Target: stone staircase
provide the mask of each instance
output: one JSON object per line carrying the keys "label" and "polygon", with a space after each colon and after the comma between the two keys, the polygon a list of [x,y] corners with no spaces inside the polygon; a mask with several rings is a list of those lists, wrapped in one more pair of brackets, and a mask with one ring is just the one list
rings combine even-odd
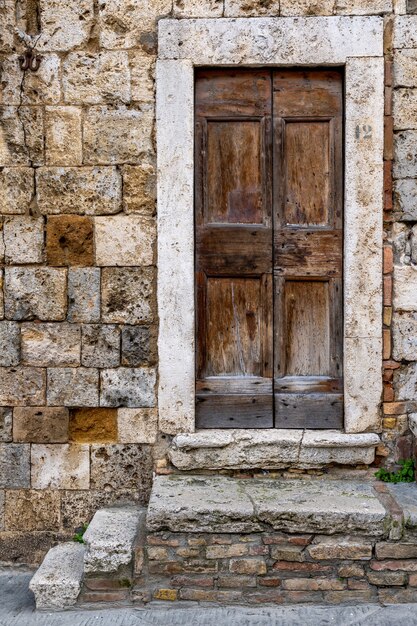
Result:
{"label": "stone staircase", "polygon": [[115,603],[139,603],[175,601],[256,604],[303,602],[329,603],[352,602],[417,602],[417,485],[408,484],[390,486],[369,481],[318,479],[245,479],[197,475],[158,476],[154,482],[148,510],[134,505],[109,507],[96,512],[84,536],[85,544],[67,543],[52,548],[30,583],[38,609],[49,610],[65,609],[78,604],[109,602]]}

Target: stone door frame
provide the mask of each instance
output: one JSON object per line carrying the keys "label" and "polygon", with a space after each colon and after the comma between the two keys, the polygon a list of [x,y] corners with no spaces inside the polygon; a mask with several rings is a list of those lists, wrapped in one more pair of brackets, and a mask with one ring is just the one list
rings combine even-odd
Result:
{"label": "stone door frame", "polygon": [[[159,49],[156,73],[157,121],[158,267],[159,353],[159,423],[161,431],[170,434],[195,432],[194,189],[194,67],[203,66],[289,67],[306,66],[345,66],[345,73],[344,302],[344,357],[345,431],[347,444],[351,433],[368,433],[380,431],[382,343],[382,248],[384,93],[383,19],[377,16],[357,17],[165,19],[159,22]],[[259,432],[251,429],[246,434]]]}

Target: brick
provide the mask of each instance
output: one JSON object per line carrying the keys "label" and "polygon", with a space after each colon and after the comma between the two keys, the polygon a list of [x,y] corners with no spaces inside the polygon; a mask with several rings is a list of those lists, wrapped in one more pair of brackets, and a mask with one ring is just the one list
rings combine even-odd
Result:
{"label": "brick", "polygon": [[4,224],[4,232],[5,260],[6,264],[12,264],[16,265],[25,264],[34,264],[43,262],[44,232],[44,227],[43,218],[32,217],[26,216],[10,216],[5,219]]}
{"label": "brick", "polygon": [[147,539],[147,543],[150,545],[160,545],[172,547],[178,547],[179,545],[179,540],[174,538],[155,535],[148,535]]}
{"label": "brick", "polygon": [[231,573],[252,575],[255,574],[259,575],[266,574],[267,570],[266,565],[264,559],[250,558],[245,559],[231,559],[229,565],[229,570]]}
{"label": "brick", "polygon": [[100,402],[100,406],[112,406],[110,407],[124,406],[132,408],[137,407],[149,408],[155,405],[155,390],[154,390],[156,379],[155,370],[151,368],[120,368],[118,369],[105,369],[101,371],[100,376],[101,381]]}
{"label": "brick", "polygon": [[95,578],[85,577],[83,581],[86,588],[91,591],[100,591],[115,590],[119,589],[124,586],[123,583],[125,581],[100,578]]}
{"label": "brick", "polygon": [[[410,586],[417,587],[417,574],[411,574],[409,577],[409,581],[408,581]],[[405,579],[407,575],[399,572],[394,572],[390,574],[395,574],[399,576],[403,576],[403,579]],[[405,583],[400,583],[403,584]]]}
{"label": "brick", "polygon": [[383,411],[385,415],[398,415],[406,413],[406,404],[403,402],[391,402],[389,403],[384,403],[383,406]]}
{"label": "brick", "polygon": [[343,538],[337,538],[337,540],[325,540],[315,544],[311,544],[307,549],[310,556],[315,559],[322,560],[347,559],[352,560],[369,560],[372,556],[372,544]]}
{"label": "brick", "polygon": [[116,591],[98,591],[84,592],[81,597],[81,601],[88,603],[95,603],[110,602],[110,603],[123,601],[127,599],[129,595],[129,590],[125,589],[120,589]]}
{"label": "brick", "polygon": [[384,328],[383,333],[383,359],[389,359],[391,355],[391,331]]}
{"label": "brick", "polygon": [[232,543],[232,537],[229,535],[220,535],[214,534],[209,536],[209,542],[210,544],[221,545],[231,545]]}
{"label": "brick", "polygon": [[91,446],[91,487],[95,489],[132,489],[138,491],[138,497],[142,503],[147,502],[150,492],[152,477],[152,456],[150,447],[130,444],[112,444],[102,445],[96,444]]}
{"label": "brick", "polygon": [[12,408],[8,407],[0,407],[0,442],[12,442]]}
{"label": "brick", "polygon": [[157,347],[156,328],[148,326],[126,326],[122,328],[122,336],[121,359],[122,365],[133,367],[144,365],[154,365],[157,360]]}
{"label": "brick", "polygon": [[218,571],[218,562],[214,561],[194,559],[183,560],[183,571],[187,573],[213,573]]}
{"label": "brick", "polygon": [[370,588],[369,590],[355,590],[333,591],[325,592],[324,595],[325,602],[333,604],[350,603],[357,603],[375,601],[373,592]]}
{"label": "brick", "polygon": [[370,566],[372,570],[377,571],[383,571],[387,570],[392,571],[396,571],[417,572],[417,560],[387,560],[385,561],[371,561]]}
{"label": "brick", "polygon": [[148,266],[153,264],[154,260],[153,246],[156,238],[156,228],[155,221],[151,218],[138,215],[118,215],[116,216],[99,217],[95,218],[95,241],[96,263],[100,266]]}
{"label": "brick", "polygon": [[304,562],[305,558],[302,547],[293,546],[289,545],[290,546],[275,546],[271,548],[271,557],[278,560],[283,561]]}
{"label": "brick", "polygon": [[257,579],[258,585],[268,587],[277,587],[281,585],[281,578],[274,576],[264,576],[261,578]]}
{"label": "brick", "polygon": [[81,121],[81,108],[66,106],[57,106],[55,107],[47,106],[45,110],[45,127],[46,165],[81,165],[82,161],[82,144]]}
{"label": "brick", "polygon": [[117,412],[115,409],[91,408],[80,408],[70,410],[69,429],[69,437],[70,441],[80,443],[90,443],[113,442],[117,441]]}
{"label": "brick", "polygon": [[171,584],[176,587],[204,587],[208,588],[213,587],[214,583],[213,577],[195,576],[177,576],[179,575],[171,577]]}
{"label": "brick", "polygon": [[362,577],[364,574],[364,567],[356,563],[350,563],[342,565],[338,568],[338,576],[345,578],[356,576],[354,577]]}
{"label": "brick", "polygon": [[383,400],[389,402],[394,401],[395,397],[394,391],[393,387],[391,383],[385,383],[384,381],[383,390]]}
{"label": "brick", "polygon": [[181,574],[185,571],[183,562],[172,561],[168,562],[151,561],[148,565],[148,571],[150,575],[156,575],[169,576],[177,574]]}
{"label": "brick", "polygon": [[318,563],[313,563],[307,562],[301,563],[282,561],[276,561],[272,567],[275,571],[285,571],[304,572],[323,572],[323,573],[332,571],[332,567],[327,565],[322,565]]}
{"label": "brick", "polygon": [[155,304],[155,294],[153,290],[154,270],[150,268],[103,268],[102,273],[102,321],[110,323],[145,324],[153,321],[153,311]]}
{"label": "brick", "polygon": [[40,267],[36,268],[28,267],[5,268],[5,314],[8,319],[25,320],[38,319],[44,321],[59,321],[65,318],[67,307],[67,274],[65,269]]}
{"label": "brick", "polygon": [[386,275],[383,279],[383,294],[384,292],[383,302],[384,306],[391,306],[392,304],[392,276],[388,275]]}
{"label": "brick", "polygon": [[180,589],[180,599],[185,600],[205,602],[222,602],[226,603],[237,602],[242,598],[242,591],[207,590],[199,589]]}
{"label": "brick", "polygon": [[89,167],[50,167],[39,168],[36,173],[37,183],[37,196],[40,213],[46,215],[56,214],[105,215],[116,213],[121,209],[121,202],[122,184],[120,174],[116,168],[103,166]]}
{"label": "brick", "polygon": [[182,548],[177,548],[176,553],[179,557],[184,558],[188,558],[199,557],[200,555],[200,549],[198,548],[186,547],[180,547]]}
{"label": "brick", "polygon": [[131,99],[128,57],[127,53],[123,51],[105,51],[101,52],[75,52],[68,54],[63,64],[63,88],[65,101],[72,104],[96,104],[116,102],[129,103]]}
{"label": "brick", "polygon": [[378,594],[379,601],[383,604],[415,603],[417,600],[417,589],[411,588],[405,589],[379,589]]}
{"label": "brick", "polygon": [[263,589],[259,591],[249,591],[245,593],[245,600],[251,604],[265,604],[269,603],[280,604],[285,602],[286,597],[281,590],[274,589]]}
{"label": "brick", "polygon": [[310,591],[344,590],[347,584],[339,579],[325,578],[315,578],[302,578],[286,579],[282,581],[282,588],[286,590],[301,591],[305,590]]}
{"label": "brick", "polygon": [[348,589],[353,590],[365,591],[370,589],[369,583],[365,580],[348,579]]}
{"label": "brick", "polygon": [[203,546],[207,544],[207,540],[205,538],[196,536],[198,537],[191,537],[187,539],[187,544],[191,546]]}
{"label": "brick", "polygon": [[61,407],[15,407],[13,414],[13,441],[21,443],[68,443],[68,409]]}
{"label": "brick", "polygon": [[0,214],[26,214],[34,194],[34,169],[27,167],[4,167],[0,173]]}
{"label": "brick", "polygon": [[219,587],[233,588],[256,587],[257,583],[256,577],[244,576],[219,576],[217,583]]}
{"label": "brick", "polygon": [[250,545],[249,548],[248,554],[251,556],[262,556],[269,555],[269,550],[268,546],[256,545]]}
{"label": "brick", "polygon": [[83,366],[104,368],[109,367],[117,367],[120,363],[120,332],[118,327],[114,325],[94,324],[82,325],[82,340],[81,363]]}
{"label": "brick", "polygon": [[32,488],[37,489],[88,489],[90,485],[89,445],[63,444],[33,444],[31,447],[31,476]]}
{"label": "brick", "polygon": [[28,490],[13,490],[6,491],[5,512],[5,524],[6,530],[19,532],[23,531],[27,532],[49,530],[59,530],[60,524],[60,494],[56,491],[50,491],[44,490],[40,491]]}
{"label": "brick", "polygon": [[0,321],[0,344],[1,348],[0,355],[0,366],[5,367],[18,365],[20,360],[20,329],[18,323],[6,321]]}
{"label": "brick", "polygon": [[86,266],[94,264],[93,238],[93,222],[91,218],[77,215],[62,215],[58,216],[49,216],[47,220],[46,234],[47,250],[47,259],[49,264],[59,266]]}
{"label": "brick", "polygon": [[47,376],[47,383],[48,387],[47,396],[47,405],[52,406],[89,407],[98,406],[99,380],[98,370],[91,368],[59,368],[57,367],[48,369]]}
{"label": "brick", "polygon": [[0,488],[13,489],[25,488],[30,488],[30,447],[28,444],[0,443]]}
{"label": "brick", "polygon": [[165,561],[168,560],[168,552],[167,548],[159,546],[153,546],[147,548],[147,553],[149,560]]}
{"label": "brick", "polygon": [[0,406],[37,406],[45,404],[46,378],[44,369],[29,367],[13,367],[11,368],[0,368]]}
{"label": "brick", "polygon": [[397,542],[393,543],[387,542],[376,543],[375,550],[375,554],[378,559],[406,559],[417,558],[417,544],[413,543],[403,543]]}
{"label": "brick", "polygon": [[[407,574],[403,572],[398,571],[394,572],[375,572],[369,571],[367,574],[368,581],[373,585],[380,586],[402,586],[406,584],[407,580]],[[413,575],[410,575],[410,585],[412,584],[411,579]]]}
{"label": "brick", "polygon": [[144,162],[139,165],[122,165],[123,187],[123,209],[126,214],[132,214],[134,213],[151,216],[155,214],[156,202],[156,173],[155,166],[151,163]]}
{"label": "brick", "polygon": [[169,601],[173,601],[177,600],[178,596],[178,591],[174,589],[167,589],[161,588],[163,589],[157,589],[154,593],[153,595],[154,599],[158,600]]}
{"label": "brick", "polygon": [[21,325],[21,349],[22,363],[26,365],[42,367],[64,366],[75,366],[80,364],[81,336],[81,330],[77,325],[65,323],[25,323]]}
{"label": "brick", "polygon": [[158,416],[157,409],[149,408],[138,408],[134,409],[126,408],[119,408],[117,411],[118,433],[118,439],[120,443],[143,443],[154,444],[157,438],[158,424]]}
{"label": "brick", "polygon": [[248,554],[248,548],[246,545],[238,544],[231,544],[233,545],[225,546],[220,545],[214,546],[208,546],[206,549],[206,558],[211,559],[218,559],[234,557],[243,556]]}
{"label": "brick", "polygon": [[391,246],[384,246],[384,261],[383,259],[384,267],[384,273],[389,273],[393,271],[393,250]]}
{"label": "brick", "polygon": [[100,268],[69,268],[68,273],[68,321],[73,322],[98,322],[100,319]]}

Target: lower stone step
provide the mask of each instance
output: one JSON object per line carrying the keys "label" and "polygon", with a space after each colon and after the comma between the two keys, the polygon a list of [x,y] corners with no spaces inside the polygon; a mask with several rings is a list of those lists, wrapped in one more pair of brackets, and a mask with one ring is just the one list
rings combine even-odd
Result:
{"label": "lower stone step", "polygon": [[83,544],[69,542],[54,547],[49,550],[43,562],[31,580],[29,586],[35,596],[36,609],[49,610],[64,609],[73,606],[76,602],[81,589],[84,569],[84,558],[85,548]]}

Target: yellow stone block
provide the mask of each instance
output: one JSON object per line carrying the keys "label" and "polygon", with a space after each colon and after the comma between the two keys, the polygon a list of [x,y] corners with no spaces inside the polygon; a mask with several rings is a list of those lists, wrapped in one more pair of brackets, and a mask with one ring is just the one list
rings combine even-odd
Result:
{"label": "yellow stone block", "polygon": [[178,592],[177,590],[171,589],[159,589],[155,591],[154,595],[154,599],[161,600],[169,601],[173,601],[177,600]]}

